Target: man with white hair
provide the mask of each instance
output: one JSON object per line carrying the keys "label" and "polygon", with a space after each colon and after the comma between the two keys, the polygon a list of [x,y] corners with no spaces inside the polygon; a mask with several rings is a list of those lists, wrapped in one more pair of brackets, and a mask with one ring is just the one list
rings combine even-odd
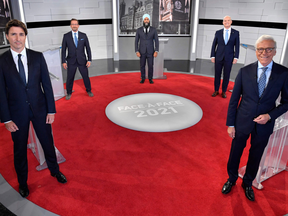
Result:
{"label": "man with white hair", "polygon": [[219,89],[221,80],[222,68],[223,70],[222,94],[222,98],[226,98],[226,92],[229,82],[232,65],[233,64],[237,63],[237,59],[239,58],[239,46],[240,48],[239,32],[231,27],[232,21],[230,16],[225,16],[223,19],[223,24],[224,28],[216,31],[212,46],[211,53],[211,60],[215,65],[214,93],[212,95],[213,98],[219,94]]}
{"label": "man with white hair", "polygon": [[[256,42],[256,54],[258,61],[241,68],[236,78],[232,95],[229,104],[227,118],[228,134],[232,139],[232,143],[227,168],[229,177],[222,189],[222,194],[227,194],[236,183],[238,176],[239,163],[248,138],[251,136],[251,146],[249,151],[249,155],[245,173],[242,184],[246,196],[249,200],[254,201],[254,193],[252,187],[252,182],[255,178],[257,174],[262,155],[267,144],[270,136],[273,132],[274,125],[277,118],[288,110],[288,69],[276,63],[272,60],[276,53],[276,41],[270,35],[262,35]],[[281,97],[280,104],[276,107],[276,100],[281,92]]]}
{"label": "man with white hair", "polygon": [[145,74],[145,70],[146,60],[148,63],[148,77],[150,84],[153,84],[153,71],[154,57],[157,57],[159,49],[159,44],[157,31],[154,27],[150,26],[150,15],[148,14],[144,14],[143,17],[143,27],[138,28],[136,32],[135,43],[135,50],[136,54],[140,59],[141,77],[141,79],[140,83],[144,84],[146,75]]}

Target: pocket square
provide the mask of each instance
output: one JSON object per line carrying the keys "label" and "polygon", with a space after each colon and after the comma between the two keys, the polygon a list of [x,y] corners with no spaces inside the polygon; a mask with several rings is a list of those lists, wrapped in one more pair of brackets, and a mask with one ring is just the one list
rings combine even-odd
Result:
{"label": "pocket square", "polygon": [[83,40],[84,40],[84,38],[80,39]]}

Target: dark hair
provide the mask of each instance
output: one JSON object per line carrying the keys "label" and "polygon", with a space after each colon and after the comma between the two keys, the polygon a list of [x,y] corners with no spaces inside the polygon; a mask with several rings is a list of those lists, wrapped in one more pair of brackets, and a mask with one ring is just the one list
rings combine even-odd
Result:
{"label": "dark hair", "polygon": [[26,26],[24,23],[16,19],[12,19],[14,20],[10,20],[6,25],[5,30],[5,34],[8,35],[9,33],[10,28],[13,27],[19,27],[23,29],[25,33],[26,36],[28,34]]}
{"label": "dark hair", "polygon": [[70,22],[70,25],[72,21],[77,21],[77,22],[79,26],[79,21],[77,19],[73,18],[72,18]]}

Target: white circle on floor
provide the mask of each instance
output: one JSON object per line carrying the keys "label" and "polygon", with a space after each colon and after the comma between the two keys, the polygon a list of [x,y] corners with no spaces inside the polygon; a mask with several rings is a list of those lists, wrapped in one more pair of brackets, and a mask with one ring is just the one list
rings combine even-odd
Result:
{"label": "white circle on floor", "polygon": [[202,109],[194,102],[182,97],[169,94],[155,93],[144,93],[140,94],[135,94],[122,97],[115,100],[108,104],[105,111],[107,117],[113,122],[118,125],[132,130],[148,132],[165,132],[181,130],[192,126],[198,123],[201,119],[203,115]]}

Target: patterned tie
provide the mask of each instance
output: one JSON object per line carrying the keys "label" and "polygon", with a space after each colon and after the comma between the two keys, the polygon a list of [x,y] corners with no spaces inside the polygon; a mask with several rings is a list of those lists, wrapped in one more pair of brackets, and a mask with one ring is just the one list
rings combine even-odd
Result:
{"label": "patterned tie", "polygon": [[74,40],[76,48],[78,44],[78,39],[77,38],[76,33],[74,33]]}
{"label": "patterned tie", "polygon": [[263,71],[261,75],[260,74],[260,78],[258,84],[259,94],[259,98],[261,97],[263,93],[266,86],[266,72],[268,68],[269,67],[263,67],[262,70]]}
{"label": "patterned tie", "polygon": [[228,42],[228,31],[230,30],[224,30],[226,31],[225,36],[225,46]]}
{"label": "patterned tie", "polygon": [[22,62],[21,57],[23,55],[19,54],[18,55],[18,64],[19,74],[21,78],[25,85],[26,85],[26,79],[24,67]]}

